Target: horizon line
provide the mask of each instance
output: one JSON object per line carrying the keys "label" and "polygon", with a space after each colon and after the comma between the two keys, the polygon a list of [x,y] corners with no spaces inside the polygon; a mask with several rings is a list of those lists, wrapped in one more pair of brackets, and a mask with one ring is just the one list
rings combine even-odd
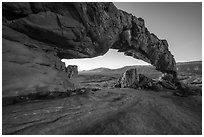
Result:
{"label": "horizon line", "polygon": [[[137,65],[130,65],[117,68],[113,68],[103,67],[99,67],[91,69],[85,70],[77,70],[80,71],[90,71],[91,70],[103,68],[108,69],[114,70],[115,69],[119,69],[125,67],[138,66],[151,66],[156,67],[151,64],[139,64]],[[183,63],[196,62],[202,62],[202,60],[196,60],[192,61],[180,61],[175,63]]]}

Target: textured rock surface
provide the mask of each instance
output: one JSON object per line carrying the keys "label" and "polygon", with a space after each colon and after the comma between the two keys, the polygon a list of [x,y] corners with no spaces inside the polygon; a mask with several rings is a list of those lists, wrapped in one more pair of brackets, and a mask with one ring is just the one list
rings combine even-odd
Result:
{"label": "textured rock surface", "polygon": [[[161,77],[160,80],[154,80],[142,74],[137,74],[137,69],[135,68],[127,70],[118,80],[118,83],[114,86],[120,88],[127,88],[144,89],[151,89],[155,91],[163,91],[167,89],[174,90],[176,91],[177,88],[174,82],[174,80],[173,75],[169,74],[166,74]],[[181,87],[181,89],[185,89],[187,88]]]}
{"label": "textured rock surface", "polygon": [[66,70],[68,78],[76,78],[78,74],[78,67],[75,65],[68,65],[66,68]]}
{"label": "textured rock surface", "polygon": [[139,82],[138,87],[141,89],[146,89],[156,91],[165,91],[169,88],[164,87],[161,83],[160,81],[154,80],[150,78],[149,78],[146,76],[142,74],[140,74],[138,75],[139,79]]}
{"label": "textured rock surface", "polygon": [[167,135],[168,134],[202,134],[202,97],[193,97],[193,96],[184,98],[175,96],[172,96],[160,93],[156,93],[149,91],[148,92],[131,89],[113,89],[111,90],[101,90],[97,91],[93,94],[86,95],[74,96],[68,98],[47,100],[45,101],[32,102],[24,104],[19,104],[3,107],[2,112],[2,134],[40,134],[53,135],[66,134],[102,134],[106,135],[115,134],[128,134],[132,135],[137,134],[152,134],[156,135],[161,134]]}
{"label": "textured rock surface", "polygon": [[119,83],[119,87],[123,88],[127,88],[127,87],[131,88],[129,87],[136,88],[138,86],[139,82],[139,75],[137,73],[137,69],[130,69],[128,70],[124,73],[123,73],[122,77],[119,78],[119,82],[117,83]]}
{"label": "textured rock surface", "polygon": [[2,66],[3,74],[2,72],[3,81],[2,85],[3,93],[3,97],[11,96],[15,96],[27,94],[36,92],[49,91],[64,91],[67,89],[73,89],[75,88],[74,84],[68,79],[64,70],[65,66],[53,52],[46,52],[42,50],[38,49],[34,49],[24,45],[22,43],[11,41],[3,38],[3,45],[2,49],[3,59]]}
{"label": "textured rock surface", "polygon": [[169,74],[163,74],[163,76],[162,76],[160,81],[161,85],[163,85],[165,88],[174,90],[177,89],[177,88],[174,82],[174,78],[173,75]]}
{"label": "textured rock surface", "polygon": [[153,79],[149,78],[142,74],[137,74],[137,69],[135,68],[127,70],[124,74],[123,72],[123,75],[118,79],[118,83],[114,86],[120,88],[126,88],[143,89],[151,89],[156,91],[160,91],[165,90],[163,89],[167,87],[165,87],[161,84],[160,83],[162,82],[151,80]]}
{"label": "textured rock surface", "polygon": [[[167,41],[158,39],[155,35],[149,32],[145,26],[144,20],[127,13],[116,8],[113,3],[38,3],[14,3],[10,2],[2,4],[2,16],[3,54],[3,96],[7,96],[19,94],[23,94],[27,92],[35,92],[38,88],[43,88],[50,91],[55,90],[64,90],[74,88],[73,83],[75,82],[70,82],[69,79],[65,78],[65,65],[59,60],[63,58],[69,59],[74,58],[89,58],[105,54],[110,48],[117,49],[127,55],[150,63],[155,66],[157,70],[176,74],[175,63],[173,56],[168,49]],[[128,42],[122,42],[123,38],[123,31],[130,30],[131,37],[130,35]]]}
{"label": "textured rock surface", "polygon": [[140,74],[138,75],[139,79],[139,86],[142,87],[147,87],[147,88],[152,86],[153,80],[149,78],[142,74]]}

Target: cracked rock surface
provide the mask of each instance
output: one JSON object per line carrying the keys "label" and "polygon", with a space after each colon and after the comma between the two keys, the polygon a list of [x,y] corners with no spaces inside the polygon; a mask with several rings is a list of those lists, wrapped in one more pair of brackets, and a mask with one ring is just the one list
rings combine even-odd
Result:
{"label": "cracked rock surface", "polygon": [[157,93],[149,91],[129,89],[125,89],[115,89],[99,90],[91,94],[85,94],[78,96],[78,95],[66,98],[40,101],[36,101],[3,107],[2,115],[3,117],[2,122],[3,134],[48,134],[102,134],[108,135],[113,134],[202,134],[201,130],[202,128],[202,97],[193,97],[193,96],[184,98],[161,93]]}
{"label": "cracked rock surface", "polygon": [[[144,19],[136,17],[131,14],[116,8],[113,3],[68,3],[50,3],[45,2],[41,3],[33,2],[17,2],[15,3],[11,2],[7,3],[5,1],[2,5],[2,36],[3,46],[2,50],[3,62],[3,97],[22,95],[35,92],[40,90],[53,91],[63,91],[76,88],[76,82],[66,77],[65,64],[59,60],[63,58],[67,59],[80,58],[89,58],[103,55],[111,48],[116,49],[120,52],[124,52],[125,55],[148,62],[155,66],[158,71],[175,74],[176,76],[175,59],[169,50],[167,41],[159,39],[155,34],[151,33],[146,29]],[[124,36],[123,34],[128,35],[130,36]]]}

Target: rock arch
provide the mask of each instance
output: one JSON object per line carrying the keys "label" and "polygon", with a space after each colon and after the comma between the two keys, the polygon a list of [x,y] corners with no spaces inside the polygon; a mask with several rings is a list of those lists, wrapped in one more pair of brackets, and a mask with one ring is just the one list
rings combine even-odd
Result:
{"label": "rock arch", "polygon": [[[168,48],[168,44],[166,40],[161,40],[156,36],[148,31],[142,18],[138,18],[126,12],[116,8],[113,3],[30,3],[6,3],[4,2],[2,6],[3,10],[3,28],[2,26],[3,42],[3,94],[10,96],[9,92],[13,96],[12,87],[17,87],[11,84],[13,77],[11,71],[15,74],[14,70],[6,69],[10,66],[15,66],[19,72],[23,72],[23,69],[28,72],[27,67],[32,64],[36,68],[38,68],[35,73],[31,74],[33,68],[29,70],[27,76],[24,80],[38,76],[41,78],[42,83],[38,82],[34,85],[27,86],[33,81],[27,83],[26,87],[20,86],[21,91],[32,89],[34,90],[38,87],[46,87],[46,90],[61,90],[70,87],[71,82],[64,77],[63,68],[64,64],[59,60],[63,58],[67,59],[78,58],[90,58],[105,54],[110,48],[114,49],[118,49],[119,52],[124,52],[124,54],[150,63],[156,67],[156,69],[162,72],[173,74],[176,79],[176,65],[175,60]],[[130,44],[124,43],[122,40],[124,28],[128,29],[131,34]],[[50,75],[52,75],[51,82],[50,79]],[[56,86],[53,86],[54,82]],[[50,85],[53,87],[50,89]],[[21,94],[21,92],[15,94]]]}

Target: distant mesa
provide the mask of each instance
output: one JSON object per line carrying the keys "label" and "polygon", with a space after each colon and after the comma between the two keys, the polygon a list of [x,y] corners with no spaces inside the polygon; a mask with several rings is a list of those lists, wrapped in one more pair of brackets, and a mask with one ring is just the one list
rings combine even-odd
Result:
{"label": "distant mesa", "polygon": [[178,73],[183,72],[194,73],[198,74],[202,74],[202,61],[192,61],[190,62],[179,62],[176,64]]}
{"label": "distant mesa", "polygon": [[[133,68],[137,68],[137,71],[142,74],[147,74],[149,73],[154,74],[152,73],[162,74],[162,73],[156,70],[155,71],[155,67],[151,65],[137,65],[133,66],[127,66],[120,68],[115,69],[105,68],[99,68],[88,70],[79,71],[80,74],[88,73],[92,74],[90,73],[97,73],[106,74],[111,73],[111,74],[115,73],[116,74],[120,74],[120,75],[122,74],[129,69]],[[179,73],[184,72],[191,71],[191,73],[203,74],[202,73],[202,61],[193,61],[191,62],[177,62],[176,64],[177,72]]]}

